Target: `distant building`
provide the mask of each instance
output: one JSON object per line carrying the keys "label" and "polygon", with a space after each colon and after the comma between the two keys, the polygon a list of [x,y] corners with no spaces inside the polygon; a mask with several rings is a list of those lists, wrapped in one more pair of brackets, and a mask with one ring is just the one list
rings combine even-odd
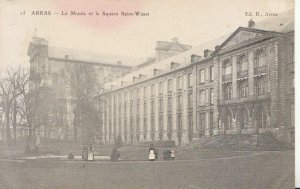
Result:
{"label": "distant building", "polygon": [[74,112],[76,96],[74,94],[70,83],[71,75],[69,70],[77,66],[87,66],[93,69],[96,74],[97,84],[100,88],[95,88],[93,92],[95,96],[103,87],[104,83],[109,82],[130,72],[132,68],[125,64],[132,60],[126,58],[124,63],[120,62],[125,57],[109,56],[97,53],[82,51],[83,50],[68,49],[56,47],[48,45],[48,41],[42,38],[34,37],[30,43],[28,51],[28,55],[30,58],[30,71],[31,85],[36,84],[40,86],[46,85],[52,87],[55,91],[57,107],[56,109],[56,113],[58,117],[56,122],[50,131],[45,131],[43,126],[39,129],[47,134],[49,138],[74,139],[73,133],[74,123]]}
{"label": "distant building", "polygon": [[187,47],[179,54],[167,57],[163,49],[168,46],[163,43],[158,43],[157,52],[157,60],[139,68],[128,74],[111,82],[105,84],[106,93],[97,96],[98,106],[100,142],[108,144],[113,142],[116,137],[121,136],[125,143],[136,143],[144,141],[163,140],[175,140],[176,144],[187,143],[199,137],[212,135],[235,134],[256,134],[270,132],[285,140],[292,140],[294,129],[294,11],[289,11],[275,18],[270,18],[258,23],[251,20],[248,27],[239,27],[232,34],[193,48]]}

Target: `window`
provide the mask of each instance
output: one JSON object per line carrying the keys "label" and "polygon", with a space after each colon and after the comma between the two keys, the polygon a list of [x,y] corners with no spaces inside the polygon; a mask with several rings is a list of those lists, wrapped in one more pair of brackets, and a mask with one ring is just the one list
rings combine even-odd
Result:
{"label": "window", "polygon": [[154,105],[154,101],[151,101],[151,113],[153,116],[154,112],[154,107],[155,109]]}
{"label": "window", "polygon": [[177,85],[177,89],[182,89],[182,76],[179,76],[177,81],[178,81]]}
{"label": "window", "polygon": [[180,115],[179,114],[177,118],[178,118],[177,122],[178,121],[177,125],[177,129],[180,133],[182,130],[182,116]]}
{"label": "window", "polygon": [[226,59],[223,63],[223,73],[224,77],[226,75],[231,75],[232,73],[232,65],[229,59]]}
{"label": "window", "polygon": [[148,94],[147,86],[145,86],[144,89],[144,98],[147,98]]}
{"label": "window", "polygon": [[163,116],[159,116],[159,131],[162,132],[163,130]]}
{"label": "window", "polygon": [[254,62],[254,66],[255,68],[262,67],[266,65],[266,58],[265,51],[262,49],[260,49],[255,52]]}
{"label": "window", "polygon": [[137,99],[140,99],[140,89],[137,89],[136,91],[136,95]]}
{"label": "window", "polygon": [[256,81],[255,85],[256,91],[256,95],[259,96],[264,95],[266,92],[266,87],[267,89],[266,84],[266,77],[260,77],[262,78],[257,78]]}
{"label": "window", "polygon": [[127,99],[127,93],[125,91],[124,96],[124,100],[126,103]]}
{"label": "window", "polygon": [[137,103],[136,108],[136,114],[139,115],[140,113],[140,105],[141,104]]}
{"label": "window", "polygon": [[188,128],[190,132],[193,132],[193,115],[192,114],[188,114],[188,120],[189,128]]}
{"label": "window", "polygon": [[200,90],[199,93],[199,103],[200,107],[202,105],[204,105],[205,101],[205,90]]}
{"label": "window", "polygon": [[210,89],[206,89],[205,92],[205,103],[208,104],[209,104],[209,103],[210,99],[209,101],[210,93]]}
{"label": "window", "polygon": [[214,129],[213,128],[213,111],[210,111],[210,130]]}
{"label": "window", "polygon": [[182,109],[182,96],[180,94],[178,97],[178,109]]}
{"label": "window", "polygon": [[214,99],[214,92],[212,87],[210,90],[210,104],[213,104],[214,102],[213,103]]}
{"label": "window", "polygon": [[118,102],[121,103],[122,99],[122,97],[120,93],[118,97]]}
{"label": "window", "polygon": [[130,114],[132,117],[133,113],[133,104],[131,102],[130,107]]}
{"label": "window", "polygon": [[163,82],[160,82],[159,85],[159,92],[161,95],[164,91],[164,89]]}
{"label": "window", "polygon": [[[172,116],[168,116],[168,123],[167,128],[168,126],[168,131],[169,133],[172,132]],[[169,139],[170,139],[170,138],[169,137]]]}
{"label": "window", "polygon": [[224,87],[223,92],[224,96],[224,100],[230,100],[231,98],[232,90],[232,86],[230,82],[229,84],[225,84]]}
{"label": "window", "polygon": [[192,86],[193,81],[191,80],[193,80],[193,76],[191,72],[189,75],[188,73],[188,85],[189,87]]}
{"label": "window", "polygon": [[162,112],[163,112],[163,99],[159,99],[159,111]]}
{"label": "window", "polygon": [[168,111],[172,111],[172,105],[173,101],[172,103],[172,98],[168,98]]}
{"label": "window", "polygon": [[126,119],[127,113],[127,103],[125,101],[124,106],[124,114],[126,115],[124,115]]}
{"label": "window", "polygon": [[117,96],[115,95],[113,99],[114,108],[116,106],[117,100]]}
{"label": "window", "polygon": [[172,79],[169,79],[168,82],[168,91],[172,91],[173,87],[172,83]]}
{"label": "window", "polygon": [[210,77],[210,81],[213,81],[214,79],[214,74],[213,67],[212,65],[209,69],[210,75],[209,73]]}
{"label": "window", "polygon": [[146,117],[147,113],[147,102],[144,102],[144,114]]}
{"label": "window", "polygon": [[188,106],[189,108],[193,108],[193,97],[192,93],[189,93],[188,96]]}
{"label": "window", "polygon": [[151,87],[151,95],[155,95],[155,84],[152,84]]}
{"label": "window", "polygon": [[140,118],[138,115],[136,118],[136,133],[139,133],[140,131]]}
{"label": "window", "polygon": [[133,100],[133,94],[134,96],[133,91],[131,91],[130,96],[130,100]]}
{"label": "window", "polygon": [[248,80],[242,80],[244,81],[240,81],[238,85],[239,97],[242,98],[247,98],[248,96]]}
{"label": "window", "polygon": [[205,112],[200,112],[198,115],[198,123],[199,121],[198,130],[200,131],[204,131],[206,127]]}
{"label": "window", "polygon": [[206,70],[202,69],[201,68],[199,77],[200,79],[200,83],[204,83],[205,81],[205,71]]}
{"label": "window", "polygon": [[144,135],[144,140],[146,140],[147,136],[147,120],[148,119],[144,118],[144,124],[143,127],[144,125],[143,129]]}
{"label": "window", "polygon": [[189,142],[191,142],[193,137],[193,116],[194,115],[190,114],[188,116],[188,132]]}
{"label": "window", "polygon": [[241,55],[239,58],[238,65],[238,69],[239,73],[240,71],[244,71],[248,70],[248,64],[247,60],[246,55]]}

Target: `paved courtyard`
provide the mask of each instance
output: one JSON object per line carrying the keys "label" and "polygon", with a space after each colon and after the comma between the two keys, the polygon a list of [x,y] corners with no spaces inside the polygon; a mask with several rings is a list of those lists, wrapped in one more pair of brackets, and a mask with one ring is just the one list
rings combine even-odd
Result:
{"label": "paved courtyard", "polygon": [[142,159],[130,160],[124,160],[117,162],[100,161],[90,162],[58,160],[49,159],[27,160],[18,160],[0,159],[0,188],[7,189],[76,189],[113,189],[117,188],[124,189],[167,189],[171,188],[190,189],[229,188],[228,189],[238,188],[265,189],[277,189],[294,188],[294,151],[272,151],[268,152],[264,151],[239,152],[231,151],[212,153],[215,155],[207,155],[210,151],[202,151],[202,156],[196,155],[200,158],[179,158],[173,161],[164,161],[160,159],[158,161],[150,162]]}

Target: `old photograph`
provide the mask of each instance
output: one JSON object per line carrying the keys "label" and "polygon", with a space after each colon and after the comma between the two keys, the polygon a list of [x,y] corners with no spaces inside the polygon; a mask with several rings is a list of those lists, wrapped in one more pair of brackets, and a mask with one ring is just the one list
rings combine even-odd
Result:
{"label": "old photograph", "polygon": [[164,0],[160,1],[140,0],[47,0],[41,1],[1,0],[0,5],[0,189],[171,189],[295,189],[295,2],[291,0],[211,0]]}

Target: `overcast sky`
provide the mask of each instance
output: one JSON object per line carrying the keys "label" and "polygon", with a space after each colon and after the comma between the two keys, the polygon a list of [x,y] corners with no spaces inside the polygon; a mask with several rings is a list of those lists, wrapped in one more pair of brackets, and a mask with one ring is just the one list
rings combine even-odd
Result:
{"label": "overcast sky", "polygon": [[[79,1],[68,1],[62,2],[61,0],[25,1],[9,0],[11,1],[0,1],[0,72],[4,70],[8,67],[18,65],[29,65],[28,58],[26,54],[28,46],[36,27],[38,37],[46,38],[49,42],[49,44],[63,47],[87,50],[106,53],[140,57],[148,57],[154,54],[155,42],[159,40],[169,41],[174,37],[178,37],[180,42],[185,44],[196,45],[233,32],[239,26],[247,26],[247,22],[251,18],[256,22],[266,17],[248,17],[244,15],[246,11],[256,11],[278,13],[294,8],[294,1],[286,0],[185,0],[167,0],[153,1],[141,0],[137,1],[133,0]],[[99,12],[126,12],[137,11],[151,13],[148,17],[122,16],[109,17],[101,16],[62,16],[61,11],[68,12],[72,11]],[[30,15],[33,10],[51,11],[52,16],[36,16]],[[23,11],[27,11],[25,16],[19,15]],[[54,12],[60,13],[57,16]]]}

